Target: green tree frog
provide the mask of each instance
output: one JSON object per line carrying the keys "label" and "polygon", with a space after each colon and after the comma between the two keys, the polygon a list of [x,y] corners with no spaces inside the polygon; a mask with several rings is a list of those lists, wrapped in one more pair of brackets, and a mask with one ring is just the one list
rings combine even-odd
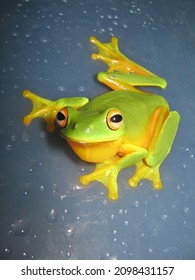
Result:
{"label": "green tree frog", "polygon": [[31,100],[33,105],[32,111],[22,119],[27,126],[33,118],[40,117],[44,118],[47,124],[48,131],[54,131],[56,122],[62,128],[61,133],[73,150],[82,160],[96,164],[95,170],[91,173],[80,177],[80,181],[84,186],[95,180],[100,182],[108,189],[108,198],[112,200],[118,199],[118,190],[117,179],[119,172],[125,168],[135,165],[136,169],[135,173],[128,182],[131,187],[136,187],[141,179],[147,178],[152,181],[154,189],[162,189],[162,184],[159,171],[160,166],[169,153],[178,128],[180,117],[177,111],[170,111],[168,104],[164,98],[155,94],[149,93],[136,87],[139,86],[157,86],[161,88],[166,88],[166,81],[162,78],[152,73],[129,59],[120,52],[118,45],[118,39],[114,36],[109,43],[102,43],[92,36],[90,40],[98,49],[98,53],[91,56],[94,60],[99,59],[105,62],[108,66],[108,71],[98,73],[97,79],[112,89],[111,91],[96,97],[90,101],[86,97],[63,98],[53,101],[42,98],[26,89],[23,93],[23,96]]}

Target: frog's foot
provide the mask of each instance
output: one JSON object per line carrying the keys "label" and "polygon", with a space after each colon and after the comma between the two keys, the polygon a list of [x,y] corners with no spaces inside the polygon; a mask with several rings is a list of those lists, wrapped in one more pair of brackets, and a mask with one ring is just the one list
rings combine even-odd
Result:
{"label": "frog's foot", "polygon": [[118,39],[117,37],[113,37],[111,38],[111,42],[107,43],[103,43],[99,41],[93,36],[90,37],[90,42],[97,46],[99,53],[97,54],[92,54],[92,57],[94,60],[99,59],[103,61],[107,64],[109,68],[108,71],[111,72],[118,71],[116,72],[127,73],[132,73],[147,76],[155,76],[154,74],[129,59],[120,52],[118,45]]}
{"label": "frog's foot", "polygon": [[55,127],[54,126],[53,122],[56,116],[57,111],[53,108],[55,108],[55,102],[42,98],[37,95],[33,93],[28,90],[26,90],[23,92],[23,96],[26,98],[30,99],[32,102],[33,107],[31,112],[23,118],[23,123],[26,125],[30,124],[32,120],[33,119],[37,117],[43,117],[47,123],[47,127],[48,131],[53,131]]}
{"label": "frog's foot", "polygon": [[151,180],[153,183],[154,189],[157,190],[161,189],[162,188],[162,184],[159,171],[160,164],[153,167],[150,167],[146,165],[143,161],[140,161],[140,162],[136,164],[136,171],[133,177],[128,182],[131,187],[136,187],[140,180],[145,178]]}
{"label": "frog's foot", "polygon": [[33,107],[31,112],[23,118],[23,122],[26,126],[27,125],[31,123],[32,119],[39,117],[40,117],[44,118],[47,124],[47,130],[51,132],[54,131],[55,127],[54,125],[54,121],[58,112],[63,108],[67,106],[70,106],[75,108],[79,108],[86,104],[88,101],[88,99],[83,97],[68,98],[64,98],[53,101],[46,99],[43,98],[35,94],[28,90],[24,90],[23,95],[24,97],[30,99],[32,102]]}
{"label": "frog's foot", "polygon": [[118,198],[118,192],[117,179],[119,171],[117,167],[113,165],[109,164],[96,164],[96,169],[91,173],[80,177],[80,181],[83,185],[87,185],[92,181],[96,180],[102,183],[108,190],[108,198],[111,200],[117,200]]}

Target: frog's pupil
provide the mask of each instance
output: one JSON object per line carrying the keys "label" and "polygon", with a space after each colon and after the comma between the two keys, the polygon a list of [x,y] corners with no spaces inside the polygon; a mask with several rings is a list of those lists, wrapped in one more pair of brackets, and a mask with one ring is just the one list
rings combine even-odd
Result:
{"label": "frog's pupil", "polygon": [[118,123],[122,121],[122,116],[119,114],[115,114],[117,115],[112,116],[110,120],[112,121],[110,122]]}
{"label": "frog's pupil", "polygon": [[65,120],[65,116],[62,112],[58,112],[57,115],[57,119],[60,121]]}

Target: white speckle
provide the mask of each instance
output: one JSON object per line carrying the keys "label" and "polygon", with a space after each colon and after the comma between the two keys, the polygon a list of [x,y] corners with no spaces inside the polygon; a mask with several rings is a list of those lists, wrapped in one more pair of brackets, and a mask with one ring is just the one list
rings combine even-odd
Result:
{"label": "white speckle", "polygon": [[43,35],[40,39],[42,43],[46,44],[47,42],[48,44],[48,38],[44,36]]}
{"label": "white speckle", "polygon": [[78,47],[82,48],[83,47],[82,43],[78,42],[77,45]]}
{"label": "white speckle", "polygon": [[119,215],[123,214],[123,210],[121,209],[119,209],[118,212],[118,214],[121,214]]}
{"label": "white speckle", "polygon": [[187,214],[189,211],[189,207],[184,207],[184,212]]}
{"label": "white speckle", "polygon": [[78,90],[80,91],[78,92],[85,92],[86,90],[87,89],[83,86],[79,86]]}
{"label": "white speckle", "polygon": [[18,35],[18,34],[15,30],[13,33],[12,31],[12,35],[15,37],[19,36]]}
{"label": "white speckle", "polygon": [[54,209],[50,209],[52,210],[48,213],[48,221],[51,223],[55,223],[57,221],[58,217],[57,211],[53,208]]}
{"label": "white speckle", "polygon": [[13,149],[13,145],[8,144],[6,147],[6,151],[11,151]]}
{"label": "white speckle", "polygon": [[41,132],[40,135],[41,138],[45,138],[46,137],[46,133],[45,132]]}
{"label": "white speckle", "polygon": [[145,20],[143,23],[143,27],[145,27],[147,23]]}
{"label": "white speckle", "polygon": [[153,251],[150,247],[148,251],[151,253],[153,253]]}
{"label": "white speckle", "polygon": [[117,230],[113,230],[113,235],[116,235],[117,234]]}
{"label": "white speckle", "polygon": [[139,207],[139,202],[137,201],[135,201],[134,204],[135,207]]}
{"label": "white speckle", "polygon": [[74,233],[74,229],[73,225],[67,225],[65,229],[65,235],[68,239],[69,238],[73,237]]}
{"label": "white speckle", "polygon": [[185,148],[185,150],[192,160],[193,158],[194,160],[194,155],[190,148],[186,147],[188,148]]}
{"label": "white speckle", "polygon": [[60,252],[63,257],[64,255],[64,251],[62,249]]}
{"label": "white speckle", "polygon": [[107,15],[108,20],[109,19],[112,19],[114,17],[111,15]]}
{"label": "white speckle", "polygon": [[66,90],[64,86],[62,85],[58,86],[57,89],[61,92],[65,92]]}
{"label": "white speckle", "polygon": [[46,189],[45,188],[42,184],[40,187],[40,191],[42,192]]}
{"label": "white speckle", "polygon": [[23,251],[22,255],[25,259],[26,258],[28,257],[28,253],[24,252]]}
{"label": "white speckle", "polygon": [[106,205],[107,204],[107,200],[104,200],[103,203],[103,205]]}
{"label": "white speckle", "polygon": [[162,214],[164,215],[161,215],[161,219],[164,221],[165,221],[169,218],[168,217],[166,214]]}
{"label": "white speckle", "polygon": [[65,195],[61,195],[60,198],[60,200],[64,200],[67,196]]}
{"label": "white speckle", "polygon": [[4,251],[6,255],[10,255],[12,252],[13,251],[9,248],[5,248]]}
{"label": "white speckle", "polygon": [[126,220],[125,222],[124,220],[124,225],[127,226],[128,226],[129,222]]}
{"label": "white speckle", "polygon": [[80,190],[82,190],[82,186],[76,185],[77,184],[73,185],[73,183],[71,186],[73,191]]}
{"label": "white speckle", "polygon": [[25,36],[27,38],[28,38],[32,35],[30,33],[26,33]]}
{"label": "white speckle", "polygon": [[52,190],[53,194],[56,194],[58,190],[58,186],[57,183],[54,183],[52,186]]}
{"label": "white speckle", "polygon": [[11,136],[11,141],[15,142],[14,141],[16,140],[16,136],[14,135]]}
{"label": "white speckle", "polygon": [[100,34],[106,31],[105,28],[101,28],[100,30]]}

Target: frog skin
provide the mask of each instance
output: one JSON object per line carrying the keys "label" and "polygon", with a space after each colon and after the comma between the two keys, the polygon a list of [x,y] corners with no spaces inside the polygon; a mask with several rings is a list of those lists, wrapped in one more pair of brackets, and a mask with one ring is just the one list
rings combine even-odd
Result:
{"label": "frog skin", "polygon": [[96,97],[90,101],[84,97],[63,98],[53,101],[42,98],[26,89],[23,93],[23,96],[31,100],[33,105],[32,111],[23,119],[24,124],[28,125],[35,117],[41,117],[45,119],[48,131],[54,131],[56,122],[62,128],[61,133],[76,154],[83,160],[89,162],[96,163],[96,169],[91,173],[80,177],[80,182],[84,185],[88,185],[91,181],[96,180],[102,183],[108,189],[108,198],[112,200],[118,199],[118,191],[117,178],[120,171],[135,164],[136,168],[135,174],[130,178],[128,182],[131,187],[136,187],[141,179],[147,178],[152,181],[154,189],[158,190],[162,188],[162,184],[160,176],[159,168],[162,163],[169,153],[178,128],[180,117],[177,111],[170,111],[168,104],[164,98],[137,88],[137,86],[156,86],[164,89],[166,86],[166,81],[162,78],[154,74],[130,60],[120,52],[118,45],[118,39],[113,36],[110,43],[102,43],[94,37],[90,37],[90,41],[98,48],[98,53],[91,56],[94,60],[98,59],[104,61],[108,66],[108,71],[98,73],[97,79],[109,87],[113,90]]}

